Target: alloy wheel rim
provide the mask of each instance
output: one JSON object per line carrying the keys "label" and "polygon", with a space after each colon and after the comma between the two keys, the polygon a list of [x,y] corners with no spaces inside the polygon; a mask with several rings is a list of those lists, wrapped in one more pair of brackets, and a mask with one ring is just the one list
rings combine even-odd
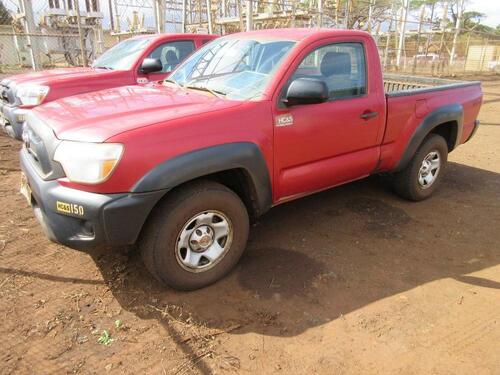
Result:
{"label": "alloy wheel rim", "polygon": [[207,210],[199,213],[190,218],[184,225],[178,235],[175,250],[176,258],[180,266],[187,271],[196,273],[200,272],[204,272],[212,268],[223,259],[231,246],[233,235],[232,223],[226,215],[219,211],[213,210]]}
{"label": "alloy wheel rim", "polygon": [[436,180],[439,174],[441,167],[441,158],[439,152],[434,150],[434,151],[429,152],[422,162],[418,175],[418,180],[419,184],[422,189],[426,189],[432,186]]}

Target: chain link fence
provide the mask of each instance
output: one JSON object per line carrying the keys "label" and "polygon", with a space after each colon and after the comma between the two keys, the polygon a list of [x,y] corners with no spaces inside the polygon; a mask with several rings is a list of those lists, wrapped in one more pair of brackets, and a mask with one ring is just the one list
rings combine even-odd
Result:
{"label": "chain link fence", "polygon": [[412,36],[406,39],[405,46],[401,51],[399,65],[397,55],[397,34],[387,34],[380,37],[377,42],[384,71],[392,72],[399,72],[419,75],[450,76],[484,73],[496,74],[500,73],[500,39],[472,33],[460,35],[459,40],[456,44],[455,52],[452,59],[450,47],[453,37],[452,33],[438,33],[422,36],[421,41]]}
{"label": "chain link fence", "polygon": [[0,73],[21,71],[28,69],[38,70],[51,68],[88,65],[92,60],[115,42],[112,37],[106,40],[102,28],[103,14],[98,11],[98,1],[58,0],[43,1],[39,0],[1,0],[0,5]]}
{"label": "chain link fence", "polygon": [[376,0],[382,10],[372,9],[372,21],[368,15],[373,1],[356,1],[357,8],[348,9],[354,2],[335,0],[328,1],[316,0],[263,0],[259,1],[241,0],[61,0],[0,0],[0,73],[9,73],[25,70],[87,65],[100,54],[119,40],[138,34],[160,32],[200,32],[224,34],[245,30],[248,26],[247,19],[248,8],[252,10],[251,28],[258,29],[285,27],[313,27],[317,26],[362,29],[371,32],[378,44],[381,60],[385,71],[397,71],[403,73],[442,76],[500,72],[500,34],[461,29],[457,30],[451,26],[436,27],[436,22],[408,20],[405,24],[406,33],[401,44],[401,18],[393,11],[396,0]]}

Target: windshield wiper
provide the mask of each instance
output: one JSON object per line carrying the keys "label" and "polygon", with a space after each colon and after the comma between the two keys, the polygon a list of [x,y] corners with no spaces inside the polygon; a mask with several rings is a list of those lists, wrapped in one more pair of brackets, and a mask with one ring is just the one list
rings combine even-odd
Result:
{"label": "windshield wiper", "polygon": [[166,79],[162,82],[172,83],[174,84],[179,88],[184,89],[184,86],[183,86],[179,83],[178,82],[171,79]]}
{"label": "windshield wiper", "polygon": [[94,66],[94,68],[103,69],[109,70],[113,70],[115,69],[109,66]]}
{"label": "windshield wiper", "polygon": [[209,89],[208,87],[190,86],[182,86],[188,89],[192,89],[196,90],[205,91],[210,93],[214,96],[218,98],[222,98],[222,97],[226,96],[226,93],[217,90]]}

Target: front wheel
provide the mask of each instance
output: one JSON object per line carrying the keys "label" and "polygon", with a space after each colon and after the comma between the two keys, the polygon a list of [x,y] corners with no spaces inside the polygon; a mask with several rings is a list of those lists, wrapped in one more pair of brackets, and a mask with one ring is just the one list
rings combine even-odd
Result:
{"label": "front wheel", "polygon": [[393,185],[396,192],[404,198],[415,201],[421,201],[431,196],[438,186],[442,178],[447,161],[448,151],[448,147],[444,138],[436,134],[430,134],[423,142],[405,169],[397,173],[393,177]]}
{"label": "front wheel", "polygon": [[200,181],[178,188],[155,208],[142,234],[139,245],[144,262],[149,271],[160,281],[179,290],[193,290],[209,285],[227,274],[235,265],[244,251],[249,231],[249,221],[247,211],[242,201],[234,192],[222,185],[211,181]]}

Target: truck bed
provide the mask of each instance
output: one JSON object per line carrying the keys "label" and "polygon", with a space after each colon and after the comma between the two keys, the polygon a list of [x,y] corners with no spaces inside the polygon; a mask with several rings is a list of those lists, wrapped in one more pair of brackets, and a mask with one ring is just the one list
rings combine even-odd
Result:
{"label": "truck bed", "polygon": [[405,151],[412,136],[429,115],[438,111],[445,109],[443,113],[439,115],[440,121],[447,121],[447,115],[452,111],[456,111],[455,118],[460,117],[462,128],[459,134],[458,144],[465,142],[471,135],[475,127],[475,121],[480,108],[482,96],[480,82],[470,81],[462,81],[424,77],[407,76],[394,74],[384,74],[384,87],[387,104],[386,119],[386,128],[382,143],[382,156],[383,162],[380,167],[389,171],[396,166]]}
{"label": "truck bed", "polygon": [[481,84],[477,81],[462,81],[429,77],[421,77],[386,73],[384,76],[384,87],[386,95],[391,97],[398,96],[403,96],[417,94],[434,91],[463,87]]}

